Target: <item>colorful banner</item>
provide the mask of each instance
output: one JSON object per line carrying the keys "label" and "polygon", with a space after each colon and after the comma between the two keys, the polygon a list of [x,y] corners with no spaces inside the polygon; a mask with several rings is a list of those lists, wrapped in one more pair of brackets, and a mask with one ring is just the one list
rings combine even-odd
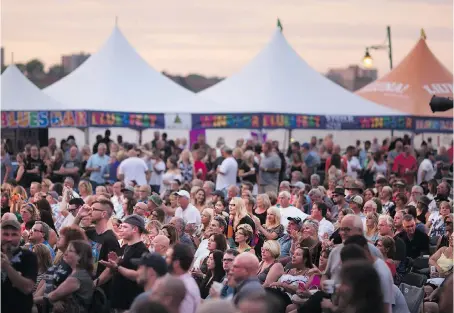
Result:
{"label": "colorful banner", "polygon": [[413,118],[414,122],[414,131],[417,133],[427,132],[452,133],[453,131],[453,119],[449,118],[440,118],[420,117]]}
{"label": "colorful banner", "polygon": [[216,128],[220,129],[229,128],[237,128],[254,129],[261,128],[260,114],[192,114],[192,129],[207,128]]}
{"label": "colorful banner", "polygon": [[146,114],[134,113],[112,112],[100,112],[96,111],[91,113],[90,126],[97,127],[119,127],[142,128],[164,128],[165,125],[164,120],[164,114]]}
{"label": "colorful banner", "polygon": [[323,116],[310,115],[290,114],[262,114],[262,128],[275,128],[298,129],[323,129]]}
{"label": "colorful banner", "polygon": [[401,116],[383,116],[379,117],[375,116],[325,116],[326,122],[325,129],[351,130],[360,129],[367,130],[411,130],[413,127],[413,121],[411,117]]}
{"label": "colorful banner", "polygon": [[2,123],[1,128],[37,128],[60,127],[87,127],[88,123],[87,112],[83,111],[20,111],[16,112],[6,111],[2,111],[1,114]]}

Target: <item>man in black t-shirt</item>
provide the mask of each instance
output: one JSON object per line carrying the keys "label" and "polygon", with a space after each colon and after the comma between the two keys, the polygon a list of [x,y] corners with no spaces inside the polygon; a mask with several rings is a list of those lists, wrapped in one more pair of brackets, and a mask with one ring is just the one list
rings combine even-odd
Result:
{"label": "man in black t-shirt", "polygon": [[113,203],[107,200],[101,200],[93,203],[91,207],[84,205],[78,212],[74,221],[74,225],[79,225],[80,221],[86,216],[90,216],[92,221],[95,225],[95,228],[90,227],[85,230],[88,239],[96,243],[96,255],[93,256],[95,263],[96,277],[99,277],[106,267],[98,261],[102,260],[107,261],[109,252],[119,253],[120,247],[117,238],[112,230],[108,229],[107,224],[113,212]]}
{"label": "man in black t-shirt", "polygon": [[107,267],[98,279],[95,280],[95,285],[101,285],[110,280],[111,280],[111,292],[110,294],[111,308],[120,311],[129,309],[135,297],[144,291],[143,287],[136,283],[138,266],[134,264],[130,260],[139,258],[148,251],[144,243],[141,239],[141,235],[146,232],[145,227],[144,219],[136,214],[126,217],[121,226],[120,236],[126,244],[122,248],[124,254],[120,257],[115,253],[111,252],[107,261],[101,261],[99,262]]}
{"label": "man in black t-shirt", "polygon": [[404,242],[406,246],[406,256],[414,259],[424,255],[430,255],[429,248],[429,239],[428,235],[423,232],[416,229],[416,223],[414,218],[411,214],[406,214],[403,218],[403,224],[404,232],[400,233],[399,236]]}
{"label": "man in black t-shirt", "polygon": [[33,145],[30,149],[30,156],[28,156],[25,162],[25,174],[26,185],[29,186],[33,182],[42,182],[42,172],[46,172],[46,167],[43,161],[39,157],[39,151],[37,146]]}
{"label": "man in black t-shirt", "polygon": [[22,249],[19,246],[21,236],[20,231],[21,228],[19,222],[12,220],[6,220],[1,223],[1,306],[2,312],[21,313],[28,313],[32,311],[33,301],[32,291],[37,277],[38,265],[36,255],[30,251]]}

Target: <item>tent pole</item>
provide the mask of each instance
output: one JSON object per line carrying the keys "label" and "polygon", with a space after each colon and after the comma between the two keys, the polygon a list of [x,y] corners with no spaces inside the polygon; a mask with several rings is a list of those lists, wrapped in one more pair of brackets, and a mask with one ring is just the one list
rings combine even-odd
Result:
{"label": "tent pole", "polygon": [[288,132],[288,147],[290,147],[292,143],[292,129],[289,129]]}
{"label": "tent pole", "polygon": [[139,141],[139,145],[142,145],[142,137],[143,133],[142,135],[143,130],[141,129],[139,129],[138,132],[139,138],[138,143]]}
{"label": "tent pole", "polygon": [[85,145],[89,145],[89,127],[86,127],[84,130],[84,137]]}

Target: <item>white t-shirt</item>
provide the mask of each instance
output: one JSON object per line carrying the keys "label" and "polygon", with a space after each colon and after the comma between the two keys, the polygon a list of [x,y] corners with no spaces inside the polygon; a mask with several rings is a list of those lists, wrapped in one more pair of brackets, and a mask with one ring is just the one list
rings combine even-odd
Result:
{"label": "white t-shirt", "polygon": [[[149,182],[150,185],[156,185],[160,186],[162,182],[162,178],[164,174],[166,167],[165,163],[162,160],[156,163],[156,160],[150,160],[150,165],[149,169],[151,172],[151,176]],[[161,172],[159,173],[156,172],[156,169]]]}
{"label": "white t-shirt", "polygon": [[125,185],[129,185],[132,180],[134,180],[140,185],[147,185],[148,183],[146,179],[146,175],[145,173],[149,170],[144,160],[137,157],[130,157],[121,162],[119,166],[119,173],[124,175],[124,181]]}
{"label": "white t-shirt", "polygon": [[224,174],[217,173],[219,174],[215,175],[217,176],[216,181],[216,190],[222,190],[232,185],[236,185],[236,180],[238,169],[238,164],[236,160],[232,157],[229,157],[224,160],[220,166],[220,172]]}
{"label": "white t-shirt", "polygon": [[319,240],[322,241],[325,234],[326,233],[327,233],[329,237],[334,231],[334,225],[330,222],[324,218],[319,222],[319,231],[318,229]]}
{"label": "white t-shirt", "polygon": [[[424,159],[421,163],[418,169],[417,178],[417,185],[421,184],[422,180],[427,182],[432,179],[433,179],[436,173],[433,166],[432,162],[428,159]],[[423,177],[423,171],[425,171],[425,175]]]}
{"label": "white t-shirt", "polygon": [[357,157],[353,156],[349,162],[347,159],[347,175],[353,177],[351,178],[356,179],[358,174],[356,170],[361,169],[361,166],[359,161]]}
{"label": "white t-shirt", "polygon": [[177,208],[175,212],[175,217],[182,218],[185,222],[186,223],[196,224],[198,227],[201,223],[201,216],[199,210],[194,206],[190,203],[189,203],[187,208],[184,210],[180,207]]}
{"label": "white t-shirt", "polygon": [[303,221],[309,216],[303,212],[299,209],[293,206],[290,206],[286,208],[280,208],[281,219],[281,223],[284,227],[285,232],[286,230],[289,222],[287,218],[290,217],[299,217]]}

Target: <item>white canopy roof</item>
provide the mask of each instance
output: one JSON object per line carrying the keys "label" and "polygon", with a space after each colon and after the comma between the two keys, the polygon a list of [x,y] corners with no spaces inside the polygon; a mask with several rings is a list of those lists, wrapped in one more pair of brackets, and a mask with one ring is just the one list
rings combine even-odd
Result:
{"label": "white canopy roof", "polygon": [[339,86],[314,70],[293,50],[279,29],[277,29],[268,45],[248,64],[239,72],[211,87],[200,92],[200,96],[226,105],[221,107],[207,108],[207,112],[238,112],[287,113],[331,115],[401,115],[401,113],[361,98]]}
{"label": "white canopy roof", "polygon": [[15,65],[10,65],[1,76],[1,111],[41,111],[60,110],[64,109],[62,105],[44,93],[26,77],[22,73]]}
{"label": "white canopy roof", "polygon": [[151,67],[135,50],[116,26],[110,37],[101,49],[87,60],[73,72],[59,81],[44,89],[44,92],[66,105],[72,110],[84,110],[122,112],[167,113],[187,113],[196,112],[198,108],[207,108],[215,106],[211,101],[199,97],[192,92],[180,86]]}

